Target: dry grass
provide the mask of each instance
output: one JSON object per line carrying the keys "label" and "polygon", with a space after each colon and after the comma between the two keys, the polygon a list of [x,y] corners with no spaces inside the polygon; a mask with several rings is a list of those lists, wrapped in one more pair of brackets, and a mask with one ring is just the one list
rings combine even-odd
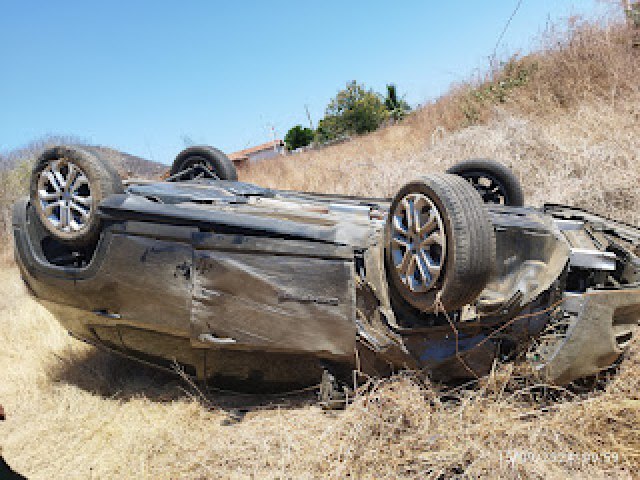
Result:
{"label": "dry grass", "polygon": [[6,267],[0,275],[0,396],[9,418],[0,427],[2,453],[12,466],[33,479],[138,478],[344,478],[435,478],[459,473],[508,477],[560,478],[579,476],[631,478],[640,464],[640,394],[638,341],[607,390],[552,403],[545,411],[514,385],[509,366],[502,367],[475,389],[443,397],[441,391],[408,375],[376,383],[371,391],[361,396],[345,412],[324,413],[309,398],[279,399],[209,395],[206,403],[196,400],[178,379],[105,354],[70,338],[43,308],[28,297],[14,267]]}
{"label": "dry grass", "polygon": [[444,170],[462,159],[476,157],[494,158],[510,166],[521,179],[529,203],[560,202],[588,208],[636,224],[640,224],[640,191],[637,186],[640,175],[640,95],[633,95],[622,109],[599,102],[586,102],[569,111],[542,118],[534,118],[510,112],[504,108],[496,108],[488,124],[469,127],[433,140],[434,144],[411,150],[403,139],[411,134],[410,127],[402,125],[329,149],[291,157],[257,166],[243,175],[242,180],[284,188],[378,196],[389,196],[410,178],[424,173]]}
{"label": "dry grass", "polygon": [[[536,402],[518,385],[509,365],[502,366],[473,389],[444,395],[442,390],[408,374],[376,383],[344,412],[324,414],[309,398],[273,399],[209,395],[203,403],[178,379],[117,359],[71,339],[41,306],[28,297],[9,258],[0,265],[0,398],[9,420],[0,425],[0,446],[8,463],[31,478],[444,478],[456,475],[514,478],[634,478],[640,466],[640,345],[637,338],[615,377],[601,388],[582,394],[556,391],[556,401]],[[626,44],[627,33],[622,26],[603,27],[574,23],[566,34],[550,33],[542,53],[519,61],[539,64],[533,76],[522,86],[509,90],[505,102],[476,98],[469,92],[482,91],[502,76],[499,71],[473,84],[460,86],[445,97],[419,111],[402,124],[338,146],[267,163],[244,174],[244,179],[277,187],[371,195],[390,195],[407,177],[445,168],[454,162],[472,156],[492,157],[511,165],[519,175],[531,202],[554,201],[581,205],[636,224],[640,223],[640,191],[638,57]],[[469,127],[469,104],[477,110]]]}

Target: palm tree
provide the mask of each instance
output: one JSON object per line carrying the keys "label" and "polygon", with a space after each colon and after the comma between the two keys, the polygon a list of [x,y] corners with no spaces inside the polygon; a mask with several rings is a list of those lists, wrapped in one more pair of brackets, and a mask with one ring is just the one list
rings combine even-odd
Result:
{"label": "palm tree", "polygon": [[385,101],[385,105],[387,109],[390,113],[391,118],[395,121],[402,119],[411,109],[407,102],[402,98],[398,98],[397,91],[395,84],[387,84],[387,95]]}

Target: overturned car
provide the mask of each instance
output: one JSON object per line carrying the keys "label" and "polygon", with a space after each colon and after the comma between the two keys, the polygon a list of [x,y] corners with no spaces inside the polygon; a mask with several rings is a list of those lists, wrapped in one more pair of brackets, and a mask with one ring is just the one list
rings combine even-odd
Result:
{"label": "overturned car", "polygon": [[43,151],[32,171],[30,196],[15,204],[13,220],[16,259],[27,287],[74,337],[142,362],[170,369],[176,363],[200,380],[220,381],[250,390],[266,384],[278,388],[315,383],[324,375],[346,380],[354,369],[374,376],[407,368],[424,370],[439,382],[485,375],[496,359],[525,358],[545,381],[563,384],[608,368],[628,346],[640,314],[640,229],[568,206],[525,207],[521,188],[515,176],[499,163],[482,160],[463,161],[446,173],[425,175],[404,185],[390,200],[274,190],[239,182],[233,165],[223,153],[211,147],[190,147],[178,155],[165,181],[123,181],[92,147],[60,146]]}

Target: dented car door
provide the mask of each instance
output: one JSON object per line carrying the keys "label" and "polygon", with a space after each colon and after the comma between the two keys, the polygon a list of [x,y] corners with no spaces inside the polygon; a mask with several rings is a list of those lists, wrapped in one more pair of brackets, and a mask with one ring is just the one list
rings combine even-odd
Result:
{"label": "dented car door", "polygon": [[347,356],[353,354],[355,342],[355,290],[353,286],[353,265],[350,248],[316,242],[278,239],[236,234],[198,233],[193,236],[193,287],[191,313],[191,338],[195,347],[255,349],[288,352],[312,352],[329,356]]}

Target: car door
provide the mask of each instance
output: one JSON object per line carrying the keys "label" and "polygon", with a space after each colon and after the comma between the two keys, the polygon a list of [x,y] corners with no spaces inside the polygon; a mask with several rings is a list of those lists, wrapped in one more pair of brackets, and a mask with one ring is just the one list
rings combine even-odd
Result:
{"label": "car door", "polygon": [[302,353],[316,353],[332,356],[348,356],[353,354],[355,343],[355,294],[352,255],[350,248],[306,241],[211,233],[194,234],[193,265],[193,287],[191,307],[191,336],[194,346],[210,348],[240,348],[244,349]]}
{"label": "car door", "polygon": [[137,352],[153,356],[190,363],[190,345],[189,341],[192,281],[191,276],[192,249],[190,241],[194,229],[176,226],[129,221],[112,227],[108,234],[108,251],[99,269],[88,278],[76,280],[74,287],[77,297],[83,301],[83,309],[93,313],[88,323],[98,337],[109,345],[132,353]]}

